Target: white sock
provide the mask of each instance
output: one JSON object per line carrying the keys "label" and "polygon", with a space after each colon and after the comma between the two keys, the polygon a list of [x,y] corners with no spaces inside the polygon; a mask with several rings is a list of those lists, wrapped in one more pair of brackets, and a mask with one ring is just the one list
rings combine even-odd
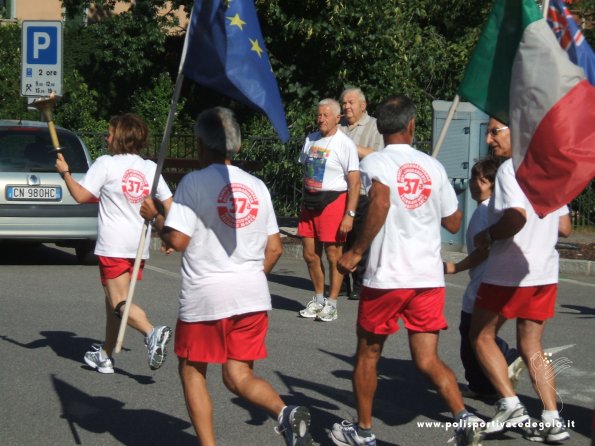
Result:
{"label": "white sock", "polygon": [[510,410],[516,407],[520,402],[518,396],[513,396],[515,397],[511,397],[503,398],[499,401],[503,401],[506,409]]}
{"label": "white sock", "polygon": [[316,294],[316,299],[319,304],[324,304],[326,299],[324,296],[324,294]]}
{"label": "white sock", "polygon": [[109,357],[106,352],[102,347],[99,353],[100,353],[100,360],[102,360],[102,361],[109,358]]}
{"label": "white sock", "polygon": [[337,307],[337,299],[327,299],[327,303],[332,306],[336,309]]}
{"label": "white sock", "polygon": [[559,418],[559,412],[556,410],[543,410],[541,416],[542,421],[546,423],[552,423],[557,419]]}

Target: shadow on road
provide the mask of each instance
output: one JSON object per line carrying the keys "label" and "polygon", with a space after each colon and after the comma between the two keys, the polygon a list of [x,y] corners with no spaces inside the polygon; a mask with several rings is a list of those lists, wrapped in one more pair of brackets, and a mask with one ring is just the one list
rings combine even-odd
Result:
{"label": "shadow on road", "polygon": [[131,446],[163,445],[165,441],[167,445],[196,445],[196,436],[183,431],[191,426],[188,422],[157,411],[146,409],[126,409],[124,402],[108,397],[92,396],[79,390],[75,387],[52,375],[53,386],[61,402],[62,412],[61,418],[65,419],[69,426],[75,444],[82,444],[79,429],[99,434],[108,433],[121,444]]}
{"label": "shadow on road", "polygon": [[587,306],[573,305],[567,305],[561,305],[561,307],[574,311],[560,311],[559,313],[574,315],[579,316],[584,319],[591,318],[595,318],[595,308],[585,307]]}
{"label": "shadow on road", "polygon": [[[57,356],[72,360],[91,372],[93,369],[85,364],[83,360],[85,352],[89,350],[92,344],[101,342],[97,340],[84,337],[78,337],[75,333],[66,331],[41,331],[42,338],[27,343],[23,343],[4,335],[0,336],[2,340],[27,349],[33,349],[49,347],[55,352]],[[148,375],[135,375],[115,367],[115,373],[123,375],[135,380],[140,384],[154,384],[153,376]],[[122,348],[125,351],[130,349]]]}
{"label": "shadow on road", "polygon": [[78,265],[77,259],[75,255],[51,245],[1,242],[0,247],[0,265]]}

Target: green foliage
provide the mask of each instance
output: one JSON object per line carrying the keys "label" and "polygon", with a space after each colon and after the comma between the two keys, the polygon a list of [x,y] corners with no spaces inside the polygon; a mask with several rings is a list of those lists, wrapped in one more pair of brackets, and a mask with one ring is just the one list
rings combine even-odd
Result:
{"label": "green foliage", "polygon": [[[131,99],[131,111],[143,117],[147,123],[152,134],[157,135],[162,133],[166,124],[171,104],[172,94],[174,88],[174,84],[170,78],[168,73],[162,73],[154,79],[148,89],[138,89],[133,95]],[[180,98],[177,105],[178,114],[183,110],[185,102],[185,98]],[[183,127],[185,123],[175,122],[177,126]]]}
{"label": "green foliage", "polygon": [[21,57],[21,30],[19,26],[15,24],[8,24],[0,26],[0,70],[0,118],[11,119],[38,119],[39,113],[35,111],[27,111],[27,99],[20,96],[21,87],[20,83]]}
{"label": "green foliage", "polygon": [[578,12],[578,16],[574,14],[576,20],[580,23],[581,17],[587,22],[591,24],[590,28],[584,30],[585,37],[590,43],[592,47],[595,45],[595,0],[581,0],[574,3],[570,8],[573,12],[576,11]]}
{"label": "green foliage", "polygon": [[429,138],[431,127],[431,100],[453,97],[470,51],[478,34],[477,28],[482,24],[488,11],[488,1],[468,2],[451,0],[443,2],[424,0],[415,2],[388,0],[369,0],[366,4],[366,16],[362,15],[360,0],[344,0],[340,2],[306,0],[302,2],[257,0],[263,31],[288,112],[292,135],[303,136],[304,113],[313,113],[313,105],[324,96],[337,97],[346,86],[354,85],[362,88],[366,94],[373,113],[374,104],[391,94],[405,92],[418,104],[418,120],[419,138]]}
{"label": "green foliage", "polygon": [[130,93],[139,89],[148,89],[155,73],[162,72],[166,35],[164,27],[169,23],[167,18],[152,15],[152,9],[143,8],[147,1],[137,2],[134,10],[120,14],[106,17],[96,23],[83,27],[74,25],[66,28],[65,47],[65,67],[77,67],[91,89],[100,92],[99,112],[102,119],[107,119],[112,115],[130,111]]}

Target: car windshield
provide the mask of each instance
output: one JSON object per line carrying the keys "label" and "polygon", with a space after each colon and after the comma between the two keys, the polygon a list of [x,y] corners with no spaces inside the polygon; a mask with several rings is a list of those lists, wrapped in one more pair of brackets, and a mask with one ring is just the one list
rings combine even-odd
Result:
{"label": "car windshield", "polygon": [[[34,127],[16,127],[0,127],[0,171],[5,172],[55,172],[55,162],[56,158],[50,136],[49,129]],[[71,133],[58,129],[57,133],[59,142],[63,155],[69,166],[71,173],[85,173],[88,169],[88,164],[83,147],[77,137]]]}

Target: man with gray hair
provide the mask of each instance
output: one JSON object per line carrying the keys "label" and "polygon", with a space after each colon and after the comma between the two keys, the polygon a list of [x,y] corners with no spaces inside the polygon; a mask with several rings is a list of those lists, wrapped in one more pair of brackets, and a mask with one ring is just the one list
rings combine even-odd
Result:
{"label": "man with gray hair", "polygon": [[[356,145],[360,162],[368,155],[384,148],[384,141],[377,128],[377,120],[368,114],[366,97],[360,88],[350,87],[342,92],[340,101],[342,106],[343,116],[340,122],[340,130],[352,139]],[[349,300],[358,300],[362,285],[367,257],[365,253],[356,269],[350,274],[345,274],[341,291],[348,295]],[[344,250],[349,250],[360,232],[364,222],[369,202],[363,183],[360,191],[352,230],[347,236]]]}
{"label": "man with gray hair", "polygon": [[[298,161],[304,165],[304,178],[303,199],[298,226],[298,235],[302,237],[303,253],[314,288],[314,296],[300,312],[301,316],[327,322],[336,320],[338,316],[337,307],[337,299],[343,278],[337,268],[337,263],[342,253],[342,246],[348,233],[352,230],[360,187],[359,164],[356,146],[338,127],[341,112],[339,103],[335,100],[327,98],[319,102],[317,109],[317,119],[319,130],[308,135]],[[328,300],[324,297],[325,274],[322,262],[322,254],[323,246],[329,266],[330,283]]]}
{"label": "man with gray hair", "polygon": [[303,406],[287,406],[269,383],[253,374],[254,361],[266,357],[265,337],[268,329],[268,313],[272,308],[266,274],[270,272],[282,253],[279,231],[269,192],[262,181],[231,164],[232,157],[239,151],[241,143],[240,128],[231,111],[217,106],[200,114],[195,129],[199,156],[204,168],[186,175],[178,186],[173,203],[166,219],[158,215],[152,199],[146,199],[141,210],[143,217],[150,220],[156,217],[154,225],[166,246],[184,253],[182,263],[182,287],[179,297],[179,311],[175,339],[175,352],[179,359],[179,370],[189,415],[202,446],[216,445],[212,417],[212,404],[207,388],[206,375],[208,363],[221,363],[223,382],[230,391],[266,411],[279,421],[276,431],[283,434],[287,445],[313,445],[309,432],[310,412]]}
{"label": "man with gray hair", "polygon": [[427,378],[448,406],[456,421],[455,446],[480,446],[482,438],[480,430],[482,420],[467,411],[457,385],[456,376],[438,355],[439,332],[447,328],[447,322],[444,316],[445,288],[443,269],[440,253],[441,242],[440,231],[442,227],[454,234],[459,229],[462,217],[454,190],[449,181],[444,168],[438,161],[412,147],[415,127],[415,105],[406,95],[395,95],[384,100],[377,109],[378,127],[387,145],[384,149],[365,158],[361,165],[363,180],[370,198],[369,210],[362,232],[351,249],[339,259],[339,269],[352,272],[361,259],[363,253],[370,249],[358,311],[356,359],[352,381],[357,410],[357,423],[346,420],[334,424],[330,435],[334,444],[341,446],[351,445],[376,446],[376,438],[372,431],[373,400],[377,389],[377,367],[387,338],[398,331],[400,318],[407,330],[411,357],[418,370]]}

